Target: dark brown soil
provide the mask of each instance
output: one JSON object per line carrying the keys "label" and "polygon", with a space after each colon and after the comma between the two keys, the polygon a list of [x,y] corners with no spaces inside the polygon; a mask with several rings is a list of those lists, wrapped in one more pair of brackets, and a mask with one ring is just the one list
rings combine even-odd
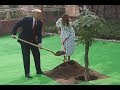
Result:
{"label": "dark brown soil", "polygon": [[[60,64],[60,65],[49,71],[46,71],[45,73],[48,77],[52,78],[58,82],[62,84],[72,84],[77,83],[81,81],[85,81],[85,76],[84,75],[85,71],[85,67],[82,66],[77,62],[73,60],[69,60],[71,61],[68,61],[64,63]],[[94,80],[106,78],[107,76],[101,74],[95,71],[91,70],[89,70],[89,76],[90,80]]]}

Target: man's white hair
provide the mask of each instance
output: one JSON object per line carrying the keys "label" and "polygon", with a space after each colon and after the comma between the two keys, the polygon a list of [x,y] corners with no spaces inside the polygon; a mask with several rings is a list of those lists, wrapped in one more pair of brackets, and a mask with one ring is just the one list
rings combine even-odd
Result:
{"label": "man's white hair", "polygon": [[32,12],[43,12],[39,9],[33,9]]}

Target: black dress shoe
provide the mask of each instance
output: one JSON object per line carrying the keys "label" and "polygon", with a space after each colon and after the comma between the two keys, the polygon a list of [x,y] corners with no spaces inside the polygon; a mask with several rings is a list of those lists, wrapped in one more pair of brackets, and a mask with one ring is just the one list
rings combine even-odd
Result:
{"label": "black dress shoe", "polygon": [[38,75],[43,74],[44,76],[44,73],[42,72],[37,72],[36,74]]}
{"label": "black dress shoe", "polygon": [[29,75],[25,75],[26,78],[33,78]]}

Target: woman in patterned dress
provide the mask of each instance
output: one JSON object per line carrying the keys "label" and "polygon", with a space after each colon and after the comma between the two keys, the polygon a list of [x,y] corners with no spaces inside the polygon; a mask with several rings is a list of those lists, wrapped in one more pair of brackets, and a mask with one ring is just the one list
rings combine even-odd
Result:
{"label": "woman in patterned dress", "polygon": [[60,17],[56,23],[57,29],[58,27],[58,32],[61,37],[61,41],[62,45],[61,44],[62,49],[66,54],[64,56],[64,62],[68,60],[69,61],[70,60],[70,56],[73,54],[75,46],[75,41],[74,43],[75,39],[75,32],[72,26],[72,22],[69,21],[69,16],[65,13],[64,13],[61,18]]}

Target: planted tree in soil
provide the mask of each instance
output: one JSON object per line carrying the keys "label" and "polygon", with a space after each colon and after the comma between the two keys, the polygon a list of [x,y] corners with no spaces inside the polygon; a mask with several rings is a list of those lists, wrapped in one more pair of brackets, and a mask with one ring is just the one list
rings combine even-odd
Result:
{"label": "planted tree in soil", "polygon": [[96,15],[94,14],[96,13],[91,12],[91,11],[87,9],[83,11],[82,11],[79,16],[73,23],[73,25],[76,31],[76,35],[78,36],[77,42],[80,43],[78,44],[83,43],[85,47],[84,61],[85,65],[85,76],[86,80],[89,80],[89,56],[88,58],[89,54],[89,46],[90,48],[94,40],[94,38],[99,36],[99,30],[101,30],[103,26],[104,19],[100,18]]}

